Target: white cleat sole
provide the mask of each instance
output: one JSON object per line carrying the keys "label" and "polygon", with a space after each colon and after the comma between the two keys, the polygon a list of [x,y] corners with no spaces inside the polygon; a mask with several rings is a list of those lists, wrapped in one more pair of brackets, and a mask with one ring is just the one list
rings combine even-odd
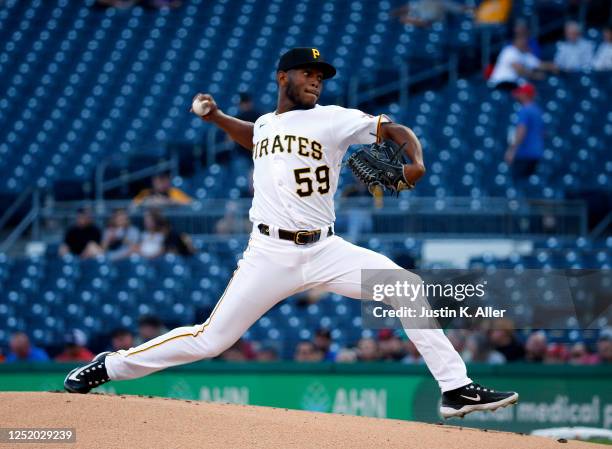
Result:
{"label": "white cleat sole", "polygon": [[466,405],[459,409],[453,409],[455,408],[440,406],[440,414],[446,419],[453,417],[458,417],[463,418],[465,415],[475,411],[494,411],[498,409],[512,405],[518,402],[519,396],[517,392],[511,396],[500,401],[490,403],[482,404]]}

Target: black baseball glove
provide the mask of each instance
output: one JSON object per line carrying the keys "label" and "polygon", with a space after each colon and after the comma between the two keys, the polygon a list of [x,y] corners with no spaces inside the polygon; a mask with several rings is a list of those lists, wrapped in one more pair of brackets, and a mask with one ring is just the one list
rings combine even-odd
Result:
{"label": "black baseball glove", "polygon": [[390,140],[386,140],[381,143],[376,143],[364,146],[349,157],[347,163],[355,175],[368,186],[368,189],[373,195],[375,186],[380,186],[399,195],[400,191],[414,188],[414,184],[409,183],[404,177],[403,164],[404,166],[403,148],[405,144],[401,146]]}

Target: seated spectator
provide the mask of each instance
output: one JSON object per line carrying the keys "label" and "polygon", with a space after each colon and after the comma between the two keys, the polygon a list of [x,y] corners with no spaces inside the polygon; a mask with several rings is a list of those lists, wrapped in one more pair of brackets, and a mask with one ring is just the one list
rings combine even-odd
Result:
{"label": "seated spectator", "polygon": [[167,173],[160,173],[152,177],[152,188],[143,190],[134,198],[133,203],[135,206],[156,207],[179,206],[189,205],[192,201],[192,198],[181,190],[171,185],[170,175]]}
{"label": "seated spectator", "polygon": [[152,339],[164,334],[168,330],[164,327],[160,318],[155,315],[144,315],[139,318],[138,325],[138,337],[136,338],[135,345],[139,345]]}
{"label": "seated spectator", "polygon": [[379,343],[380,359],[387,361],[400,361],[405,356],[401,339],[390,329],[383,329],[379,331],[378,339],[379,337]]}
{"label": "seated spectator", "polygon": [[69,227],[65,234],[63,242],[59,249],[59,255],[63,256],[70,254],[81,257],[83,259],[95,257],[102,254],[103,251],[100,245],[101,241],[101,234],[100,230],[96,225],[93,220],[91,209],[87,207],[78,208],[75,224]]}
{"label": "seated spectator", "polygon": [[479,363],[496,364],[504,364],[506,361],[505,357],[499,352],[494,349],[485,335],[478,333],[471,335],[467,338],[465,348],[462,354],[462,357],[466,363],[471,363],[475,362]]}
{"label": "seated spectator", "polygon": [[139,231],[135,226],[131,225],[129,217],[125,209],[116,209],[113,213],[109,220],[102,239],[102,248],[111,260],[119,260],[130,255],[134,246],[138,243],[139,237]]}
{"label": "seated spectator", "polygon": [[524,359],[525,351],[522,345],[516,338],[513,331],[514,325],[510,320],[494,320],[493,327],[488,333],[488,337],[494,349],[503,355],[508,363]]}
{"label": "seated spectator", "polygon": [[357,356],[359,361],[366,362],[377,361],[381,359],[381,355],[377,341],[372,338],[362,338],[358,341],[357,348]]}
{"label": "seated spectator", "polygon": [[469,331],[465,330],[453,329],[449,329],[446,333],[449,340],[453,346],[456,351],[461,354],[464,350],[467,336],[469,336]]}
{"label": "seated spectator", "polygon": [[[227,165],[239,158],[251,162],[251,156],[250,152],[236,142],[234,142],[227,134],[225,143],[217,154],[216,159],[216,163]],[[262,115],[263,115],[261,111],[257,110],[250,94],[246,92],[240,92],[238,96],[239,100],[238,107],[238,112],[235,116],[237,119],[253,123]]]}
{"label": "seated spectator", "polygon": [[598,361],[596,354],[590,354],[586,346],[583,342],[577,342],[570,348],[569,361],[570,364],[583,365],[589,365],[596,364]]}
{"label": "seated spectator", "polygon": [[260,350],[256,352],[256,360],[260,362],[270,362],[279,360],[279,356],[277,351],[274,347],[270,346],[263,346]]}
{"label": "seated spectator", "polygon": [[546,355],[548,342],[547,337],[545,333],[541,331],[535,332],[530,335],[527,340],[525,346],[526,355],[525,359],[529,362],[535,362],[539,363],[543,362]]}
{"label": "seated spectator", "polygon": [[28,336],[22,332],[17,332],[12,335],[9,343],[10,351],[6,358],[6,363],[23,362],[45,362],[50,360],[46,352],[41,348],[39,348],[31,344]]}
{"label": "seated spectator", "polygon": [[357,361],[357,353],[354,349],[344,348],[338,352],[338,353],[336,357],[335,362],[340,363],[353,363]]}
{"label": "seated spectator", "polygon": [[530,176],[535,173],[538,164],[543,155],[544,147],[544,126],[542,117],[543,113],[535,101],[536,92],[535,87],[531,84],[526,84],[512,91],[513,95],[522,105],[518,113],[518,122],[516,126],[513,141],[509,147],[505,155],[505,159],[508,164],[512,166],[512,173],[515,180],[521,180]]}
{"label": "seated spectator", "polygon": [[262,112],[257,110],[252,99],[250,94],[246,92],[240,92],[239,95],[239,102],[238,107],[239,111],[236,116],[238,119],[254,123],[262,115]]}
{"label": "seated spectator", "polygon": [[523,18],[520,18],[515,21],[513,32],[514,36],[522,36],[528,39],[528,46],[531,53],[538,58],[541,58],[541,48],[537,39],[537,38],[532,36],[527,20]]}
{"label": "seated spectator", "polygon": [[323,353],[315,347],[314,343],[307,341],[301,341],[296,347],[294,354],[294,361],[299,362],[319,362],[323,360]]}
{"label": "seated spectator", "polygon": [[597,71],[612,71],[612,26],[606,26],[603,31],[603,42],[599,46],[594,56],[593,61],[592,68]]}
{"label": "seated spectator", "polygon": [[530,51],[528,36],[521,34],[515,36],[512,44],[505,47],[501,52],[498,57],[492,73],[489,79],[490,86],[497,89],[507,90],[511,90],[524,83],[528,80],[543,79],[545,70],[555,72],[558,70],[555,65],[547,62],[543,62]]}
{"label": "seated spectator", "polygon": [[137,245],[134,247],[133,252],[148,259],[156,258],[164,254],[164,244],[166,237],[167,230],[169,225],[166,219],[158,209],[148,209],[144,215],[144,230],[140,235],[140,239]]}
{"label": "seated spectator", "polygon": [[225,205],[225,212],[223,217],[215,224],[215,230],[217,234],[242,234],[249,233],[252,229],[252,224],[245,215],[241,214],[237,203],[233,201],[228,201]]}
{"label": "seated spectator", "polygon": [[423,359],[413,342],[409,340],[405,340],[403,343],[404,349],[406,356],[402,359],[402,363],[411,364],[423,364],[424,360]]}
{"label": "seated spectator", "polygon": [[219,357],[219,359],[225,361],[237,362],[248,361],[241,349],[239,342],[237,342],[229,348],[224,351]]}
{"label": "seated spectator", "polygon": [[581,37],[581,29],[579,24],[570,20],[565,26],[565,41],[557,43],[557,47],[554,59],[555,64],[559,67],[560,70],[571,72],[581,71],[585,71],[590,69],[592,65],[594,49],[594,43]]}
{"label": "seated spectator", "polygon": [[597,359],[599,363],[612,363],[612,328],[607,328],[601,331],[597,343]]}
{"label": "seated spectator", "polygon": [[315,334],[313,342],[316,349],[322,352],[324,356],[322,357],[326,361],[334,361],[336,354],[331,348],[332,340],[331,336],[331,332],[327,329],[318,329]]}
{"label": "seated spectator", "polygon": [[116,328],[111,334],[111,351],[127,350],[135,346],[134,338],[132,333],[129,329],[125,328]]}
{"label": "seated spectator", "polygon": [[475,22],[480,25],[500,25],[507,22],[512,9],[512,0],[482,0],[476,9],[475,16]]}
{"label": "seated spectator", "polygon": [[197,252],[189,235],[175,231],[173,227],[167,222],[164,231],[164,252],[168,254],[174,254],[186,257],[194,255]]}
{"label": "seated spectator", "polygon": [[55,357],[54,361],[61,362],[88,362],[92,360],[95,355],[85,347],[87,343],[87,338],[83,331],[75,329],[64,336],[64,349],[62,353]]}
{"label": "seated spectator", "polygon": [[219,357],[220,360],[231,361],[241,361],[254,360],[256,357],[256,352],[250,342],[241,338],[232,345],[232,346],[224,351]]}
{"label": "seated spectator", "polygon": [[548,345],[544,359],[544,363],[549,364],[565,364],[569,357],[569,352],[567,348],[564,344],[560,343],[552,343]]}
{"label": "seated spectator", "polygon": [[316,304],[320,301],[325,298],[328,293],[320,287],[315,287],[308,290],[299,293],[295,295],[296,305],[300,308],[306,308],[312,304]]}
{"label": "seated spectator", "polygon": [[419,27],[428,27],[437,22],[444,21],[448,14],[459,14],[470,10],[459,2],[444,0],[413,0],[402,7],[395,10],[392,14],[399,17],[400,22]]}

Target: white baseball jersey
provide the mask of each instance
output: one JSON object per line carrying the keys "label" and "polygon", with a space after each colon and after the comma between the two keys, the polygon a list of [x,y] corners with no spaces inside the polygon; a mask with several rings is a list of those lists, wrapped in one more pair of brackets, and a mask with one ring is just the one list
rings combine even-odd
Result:
{"label": "white baseball jersey", "polygon": [[312,109],[291,111],[280,114],[274,112],[263,115],[255,122],[253,140],[254,180],[254,198],[249,217],[254,224],[263,223],[289,230],[307,230],[323,228],[333,223],[335,219],[333,198],[337,188],[342,159],[348,147],[354,144],[367,144],[375,142],[380,133],[380,124],[391,121],[385,116],[372,116],[361,111],[337,106],[316,106]]}
{"label": "white baseball jersey", "polygon": [[[402,270],[399,266],[385,256],[345,241],[340,236],[323,234],[318,242],[302,245],[261,234],[255,227],[243,256],[226,289],[208,319],[202,324],[179,327],[136,347],[111,353],[105,358],[108,375],[111,380],[135,379],[165,368],[217,356],[234,344],[255,321],[285,298],[311,288],[315,288],[352,298],[362,299],[361,274],[363,269]],[[310,110],[298,110],[280,114],[268,113],[255,122],[253,148],[255,194],[250,216],[252,221],[289,230],[303,230],[323,228],[334,222],[333,196],[337,187],[341,161],[348,145],[374,142],[379,134],[381,122],[389,121],[385,116],[373,117],[357,110],[331,106],[318,106]],[[440,329],[418,329],[407,323],[405,332],[420,352],[442,391],[449,391],[471,383],[464,362]],[[421,284],[422,280],[416,275],[414,283]]]}

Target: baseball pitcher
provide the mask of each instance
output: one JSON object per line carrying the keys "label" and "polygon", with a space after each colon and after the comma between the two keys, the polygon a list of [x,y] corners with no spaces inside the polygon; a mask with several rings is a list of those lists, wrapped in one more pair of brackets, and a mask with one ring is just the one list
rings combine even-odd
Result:
{"label": "baseball pitcher", "polygon": [[[223,113],[209,94],[195,95],[192,111],[206,121],[215,124],[242,146],[251,151],[254,165],[254,196],[250,213],[253,229],[248,245],[228,285],[206,322],[192,326],[180,327],[132,349],[99,354],[93,361],[70,372],[65,380],[65,389],[71,392],[84,393],[111,380],[135,379],[169,367],[217,356],[234,344],[250,326],[272,307],[287,297],[314,287],[352,298],[362,299],[361,269],[402,269],[396,263],[381,254],[356,246],[334,234],[334,194],[337,188],[342,159],[348,147],[354,144],[373,144],[377,150],[355,157],[349,164],[358,176],[372,186],[377,184],[395,191],[413,187],[425,173],[421,144],[408,127],[391,122],[385,114],[374,117],[358,110],[317,104],[325,81],[336,74],[335,68],[326,62],[317,48],[294,48],[281,56],[277,68],[278,100],[276,110],[260,117],[253,123],[240,120]],[[468,377],[464,363],[441,329],[408,329],[404,330],[419,350],[442,392],[441,413],[443,417],[462,416],[475,410],[493,410],[518,402],[518,393],[495,391],[477,384]],[[398,163],[397,152],[403,151],[411,163]],[[383,158],[381,148],[393,149]],[[413,274],[414,282],[420,283],[419,277]]]}

